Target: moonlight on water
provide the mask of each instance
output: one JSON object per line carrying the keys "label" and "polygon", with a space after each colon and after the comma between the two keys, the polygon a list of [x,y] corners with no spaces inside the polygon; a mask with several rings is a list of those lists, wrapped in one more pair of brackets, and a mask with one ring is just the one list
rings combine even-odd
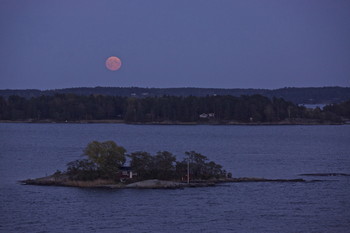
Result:
{"label": "moonlight on water", "polygon": [[121,61],[120,58],[119,58],[115,56],[110,56],[112,57],[107,58],[105,64],[107,68],[108,69],[112,71],[116,71],[116,70],[120,69],[121,65]]}

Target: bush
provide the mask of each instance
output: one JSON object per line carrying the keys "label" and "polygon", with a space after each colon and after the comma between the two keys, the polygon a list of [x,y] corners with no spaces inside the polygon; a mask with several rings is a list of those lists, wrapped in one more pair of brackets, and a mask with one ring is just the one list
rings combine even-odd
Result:
{"label": "bush", "polygon": [[95,163],[90,160],[86,159],[82,159],[84,160],[76,160],[67,164],[68,168],[67,169],[67,174],[71,180],[84,180],[82,181],[93,180],[99,178],[99,172]]}

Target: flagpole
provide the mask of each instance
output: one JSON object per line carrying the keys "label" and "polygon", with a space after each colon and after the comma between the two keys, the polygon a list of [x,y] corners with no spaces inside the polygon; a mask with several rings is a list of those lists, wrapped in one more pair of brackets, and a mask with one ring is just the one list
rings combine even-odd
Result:
{"label": "flagpole", "polygon": [[189,176],[190,172],[189,171],[189,159],[187,159],[187,183],[189,184],[190,179]]}

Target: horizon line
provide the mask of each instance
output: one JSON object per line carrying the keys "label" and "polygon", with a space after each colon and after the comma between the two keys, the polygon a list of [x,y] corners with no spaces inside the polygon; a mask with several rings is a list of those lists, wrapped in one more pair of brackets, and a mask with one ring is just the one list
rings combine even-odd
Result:
{"label": "horizon line", "polygon": [[22,88],[22,89],[18,88],[12,89],[10,88],[0,89],[1,91],[8,90],[14,91],[19,90],[26,90],[47,91],[51,91],[69,89],[76,89],[83,88],[87,89],[102,88],[126,88],[151,89],[211,89],[232,90],[269,90],[274,91],[272,90],[287,89],[297,89],[318,88],[350,88],[350,86],[308,86],[298,87],[292,86],[288,87],[272,88],[255,88],[251,87],[247,88],[243,88],[239,87],[235,88],[213,87],[148,87],[128,86],[82,86],[78,87],[69,87],[57,88],[45,89],[25,88],[27,89]]}

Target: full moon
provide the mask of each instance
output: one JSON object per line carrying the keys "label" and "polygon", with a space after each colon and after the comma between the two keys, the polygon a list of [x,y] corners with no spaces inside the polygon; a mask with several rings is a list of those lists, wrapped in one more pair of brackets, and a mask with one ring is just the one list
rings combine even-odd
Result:
{"label": "full moon", "polygon": [[112,56],[108,58],[107,57],[105,64],[107,68],[108,69],[112,71],[116,71],[116,70],[120,69],[121,65],[121,61],[118,57]]}

